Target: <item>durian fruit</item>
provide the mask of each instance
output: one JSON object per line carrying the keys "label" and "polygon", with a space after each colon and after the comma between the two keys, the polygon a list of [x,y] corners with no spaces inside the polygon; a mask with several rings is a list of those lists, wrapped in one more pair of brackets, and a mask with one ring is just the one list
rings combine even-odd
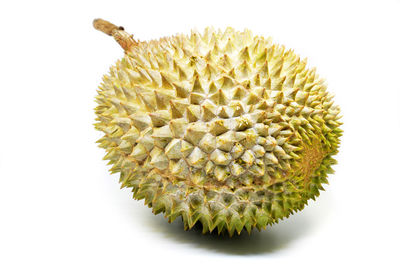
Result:
{"label": "durian fruit", "polygon": [[202,34],[194,31],[189,35],[179,35],[148,41],[137,41],[122,28],[97,18],[94,22],[95,28],[113,36],[125,51],[125,56],[109,69],[98,90],[95,128],[105,133],[97,143],[108,152],[104,158],[112,165],[111,173],[119,173],[122,187],[132,188],[134,198],[145,202],[155,214],[163,213],[170,223],[181,216],[186,230],[200,222],[204,233],[213,231],[228,232],[230,236],[245,229],[249,232],[254,228],[262,229],[304,208],[308,200],[318,196],[323,184],[328,183],[327,174],[333,172],[331,166],[337,162],[331,157],[337,153],[342,132],[338,106],[335,106],[323,80],[317,76],[315,69],[306,68],[306,60],[302,60],[293,51],[260,36],[253,36],[249,30],[239,31],[229,28],[223,31],[206,28]]}

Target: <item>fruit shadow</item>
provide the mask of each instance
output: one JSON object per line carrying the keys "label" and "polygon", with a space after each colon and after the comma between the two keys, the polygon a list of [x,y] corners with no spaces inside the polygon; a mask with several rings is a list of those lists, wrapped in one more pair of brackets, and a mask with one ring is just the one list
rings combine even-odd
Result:
{"label": "fruit shadow", "polygon": [[259,231],[255,229],[249,234],[244,230],[241,234],[230,237],[227,234],[219,236],[217,232],[202,234],[202,228],[201,224],[194,226],[191,230],[185,231],[183,228],[183,223],[181,219],[177,219],[172,223],[168,223],[162,214],[155,216],[150,213],[146,215],[143,219],[149,229],[161,234],[164,238],[175,241],[181,244],[189,245],[218,253],[243,256],[250,255],[258,255],[278,252],[288,248],[293,243],[310,234],[327,216],[330,207],[330,201],[329,196],[324,196],[325,198],[319,204],[313,201],[302,211],[297,213],[273,226],[269,226],[266,230]]}

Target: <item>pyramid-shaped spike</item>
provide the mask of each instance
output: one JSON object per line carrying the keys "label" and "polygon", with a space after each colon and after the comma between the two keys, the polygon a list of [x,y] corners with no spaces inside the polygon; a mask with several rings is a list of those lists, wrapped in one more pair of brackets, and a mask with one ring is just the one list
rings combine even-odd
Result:
{"label": "pyramid-shaped spike", "polygon": [[215,167],[215,165],[212,161],[208,161],[206,164],[204,169],[206,174],[208,175],[212,173]]}
{"label": "pyramid-shaped spike", "polygon": [[215,42],[212,50],[212,55],[214,56],[218,56],[220,51],[220,46],[219,48],[218,42]]}
{"label": "pyramid-shaped spike", "polygon": [[207,133],[207,126],[203,123],[194,123],[190,125],[189,125],[184,136],[184,139],[190,143],[194,145],[197,145],[205,134]]}
{"label": "pyramid-shaped spike", "polygon": [[150,111],[154,111],[157,110],[156,101],[155,95],[154,94],[151,90],[142,88],[143,87],[135,86],[134,88],[137,95],[139,97],[146,108],[146,109]]}
{"label": "pyramid-shaped spike", "polygon": [[171,159],[179,159],[182,157],[181,146],[181,140],[179,139],[172,139],[165,148],[165,152],[168,158]]}
{"label": "pyramid-shaped spike", "polygon": [[204,77],[208,79],[206,80],[211,80],[215,78],[217,75],[217,70],[209,63],[208,62],[204,70]]}
{"label": "pyramid-shaped spike", "polygon": [[206,60],[208,66],[209,64],[209,63],[213,62],[214,58],[214,57],[211,50],[204,56],[205,61]]}
{"label": "pyramid-shaped spike", "polygon": [[176,64],[176,67],[178,74],[179,81],[183,81],[188,79],[188,75],[186,73],[183,69],[183,68],[180,67],[179,64]]}
{"label": "pyramid-shaped spike", "polygon": [[210,153],[215,150],[216,146],[216,140],[214,136],[208,133],[201,139],[201,140],[199,143],[199,148],[206,153]]}
{"label": "pyramid-shaped spike", "polygon": [[235,48],[233,42],[231,38],[228,38],[228,40],[225,46],[225,52],[230,53],[232,53],[233,52]]}
{"label": "pyramid-shaped spike", "polygon": [[230,115],[228,111],[228,108],[227,107],[224,107],[220,108],[217,114],[220,117],[226,119],[230,117]]}
{"label": "pyramid-shaped spike", "polygon": [[147,71],[149,75],[153,81],[154,83],[157,87],[161,87],[162,83],[162,79],[160,74],[159,71],[158,71],[151,69],[147,69]]}
{"label": "pyramid-shaped spike", "polygon": [[173,89],[173,78],[171,77],[167,74],[163,72],[160,72],[161,76],[162,84],[162,88],[167,89]]}
{"label": "pyramid-shaped spike", "polygon": [[233,162],[232,164],[231,162],[230,168],[230,172],[233,174],[231,175],[237,176],[242,175],[240,174],[244,173],[245,169],[237,163]]}
{"label": "pyramid-shaped spike", "polygon": [[123,98],[124,96],[122,89],[120,85],[114,84],[112,87],[117,98]]}
{"label": "pyramid-shaped spike", "polygon": [[198,93],[192,92],[190,95],[190,104],[200,105],[205,99],[206,97],[207,96],[201,93]]}
{"label": "pyramid-shaped spike", "polygon": [[259,54],[262,50],[263,46],[265,45],[264,41],[261,41],[261,39],[257,39],[252,46],[252,50],[251,48],[253,54]]}
{"label": "pyramid-shaped spike", "polygon": [[280,61],[273,66],[270,72],[271,76],[274,78],[279,78],[282,72],[283,64],[281,59]]}
{"label": "pyramid-shaped spike", "polygon": [[127,132],[131,127],[131,120],[129,118],[125,118],[121,117],[119,118],[114,118],[112,121],[112,123],[117,125],[125,132]]}
{"label": "pyramid-shaped spike", "polygon": [[244,109],[242,104],[239,102],[235,102],[235,103],[230,105],[233,109],[233,117],[236,117],[242,115],[244,113]]}
{"label": "pyramid-shaped spike", "polygon": [[296,74],[296,77],[294,87],[301,89],[303,89],[305,85],[307,80],[307,76],[302,76],[298,74],[297,76]]}
{"label": "pyramid-shaped spike", "polygon": [[164,153],[163,149],[155,147],[151,152],[150,154],[151,158],[150,164],[157,168],[161,170],[166,169],[168,166],[168,159]]}
{"label": "pyramid-shaped spike", "polygon": [[180,140],[181,142],[181,152],[184,158],[185,157],[186,157],[193,151],[194,147],[193,145],[188,142],[184,140]]}
{"label": "pyramid-shaped spike", "polygon": [[220,65],[226,69],[231,69],[232,67],[232,62],[230,58],[227,54],[222,55],[219,61],[219,65]]}
{"label": "pyramid-shaped spike", "polygon": [[255,86],[252,90],[252,93],[258,97],[261,98],[263,98],[264,94],[266,90],[264,87],[260,86],[256,87]]}
{"label": "pyramid-shaped spike", "polygon": [[236,70],[237,72],[240,77],[240,78],[245,79],[243,78],[248,78],[251,71],[250,67],[247,62],[246,60],[244,61],[238,66]]}
{"label": "pyramid-shaped spike", "polygon": [[239,53],[239,59],[242,61],[249,61],[250,59],[249,49],[248,46],[244,47]]}
{"label": "pyramid-shaped spike", "polygon": [[227,105],[229,101],[226,95],[222,90],[223,89],[220,89],[210,97],[210,100],[217,105]]}
{"label": "pyramid-shaped spike", "polygon": [[150,65],[151,63],[151,68],[155,69],[159,69],[160,68],[156,58],[155,57],[154,53],[153,53],[149,51],[147,54],[149,59]]}
{"label": "pyramid-shaped spike", "polygon": [[196,72],[195,71],[194,77],[194,81],[193,85],[192,92],[202,93],[206,93],[205,89],[202,84],[200,80],[199,74]]}
{"label": "pyramid-shaped spike", "polygon": [[151,151],[151,150],[154,146],[154,140],[152,136],[152,128],[149,127],[142,131],[139,138],[137,139],[137,143],[141,143],[147,150],[147,151]]}
{"label": "pyramid-shaped spike", "polygon": [[173,119],[182,118],[183,116],[183,115],[173,101],[170,101],[170,108],[171,116]]}
{"label": "pyramid-shaped spike", "polygon": [[133,149],[131,154],[130,155],[132,158],[138,161],[142,161],[147,157],[148,153],[147,149],[143,145],[139,143]]}
{"label": "pyramid-shaped spike", "polygon": [[253,123],[248,115],[245,115],[235,118],[236,125],[235,126],[235,130],[239,131],[243,131],[247,129],[252,127]]}
{"label": "pyramid-shaped spike", "polygon": [[138,66],[137,68],[136,66],[136,71],[139,75],[139,80],[144,83],[153,82],[153,81],[149,75],[146,71],[146,70]]}
{"label": "pyramid-shaped spike", "polygon": [[172,120],[169,122],[169,126],[171,130],[174,137],[177,138],[181,138],[183,137],[185,132],[188,125],[186,120],[183,118],[179,119],[176,119]]}
{"label": "pyramid-shaped spike", "polygon": [[188,86],[184,83],[180,83],[174,82],[173,85],[175,89],[177,97],[183,98],[187,98],[189,96],[190,92],[190,90]]}
{"label": "pyramid-shaped spike", "polygon": [[[257,158],[259,158],[263,157],[265,153],[265,149],[260,145],[255,145],[252,149],[253,152]],[[258,164],[260,165],[260,164],[264,165],[265,164],[261,161],[260,160]]]}
{"label": "pyramid-shaped spike", "polygon": [[301,105],[305,105],[306,102],[310,94],[306,92],[300,91],[299,90],[295,97],[295,101],[299,104]]}
{"label": "pyramid-shaped spike", "polygon": [[266,165],[277,164],[279,163],[278,159],[275,157],[273,153],[269,152],[267,152],[264,156],[265,163]]}
{"label": "pyramid-shaped spike", "polygon": [[228,131],[218,136],[216,142],[218,150],[219,149],[226,152],[230,152],[235,142],[235,133],[231,131]]}
{"label": "pyramid-shaped spike", "polygon": [[248,90],[252,89],[251,82],[249,79],[243,79],[245,80],[241,79],[243,80],[240,84],[241,86],[247,90]]}
{"label": "pyramid-shaped spike", "polygon": [[147,54],[136,54],[136,55],[132,57],[134,57],[136,62],[144,68],[146,69],[147,68],[151,68],[151,65],[149,61],[148,60],[148,56],[145,55]]}
{"label": "pyramid-shaped spike", "polygon": [[210,160],[217,165],[225,165],[225,166],[229,164],[232,159],[231,155],[229,153],[221,151],[222,150],[217,149],[213,151],[210,156]]}
{"label": "pyramid-shaped spike", "polygon": [[227,126],[225,124],[224,120],[215,120],[217,121],[213,121],[210,125],[210,133],[214,135],[215,136],[217,136],[226,132],[229,130]]}
{"label": "pyramid-shaped spike", "polygon": [[242,86],[238,86],[233,90],[233,94],[232,99],[236,100],[240,100],[244,98],[247,94],[247,92]]}
{"label": "pyramid-shaped spike", "polygon": [[258,71],[258,74],[260,74],[260,76],[264,78],[268,78],[270,77],[268,63],[269,62],[265,61]]}
{"label": "pyramid-shaped spike", "polygon": [[261,110],[268,110],[269,108],[267,102],[266,104],[266,100],[261,100],[256,104],[255,108]]}
{"label": "pyramid-shaped spike", "polygon": [[272,82],[272,86],[271,89],[274,90],[282,90],[283,88],[284,83],[286,79],[286,76],[282,76],[284,77],[274,79],[274,82]]}
{"label": "pyramid-shaped spike", "polygon": [[256,87],[261,85],[261,78],[259,73],[258,73],[253,77],[252,82],[253,86],[254,86]]}
{"label": "pyramid-shaped spike", "polygon": [[[228,172],[226,167],[220,166],[216,166],[215,170],[214,171],[214,175],[217,180],[221,182],[227,179],[229,176]],[[223,228],[223,225],[219,225],[221,226],[218,226],[218,231],[220,234]],[[226,221],[224,221],[220,223],[225,225]]]}
{"label": "pyramid-shaped spike", "polygon": [[149,116],[145,114],[134,114],[130,116],[130,117],[134,126],[140,131],[144,130],[146,128],[150,126],[151,120]]}
{"label": "pyramid-shaped spike", "polygon": [[169,168],[172,174],[174,174],[178,178],[184,180],[186,175],[187,176],[190,172],[188,166],[184,159],[181,159],[177,161],[170,160]]}
{"label": "pyramid-shaped spike", "polygon": [[133,84],[141,82],[141,77],[140,75],[136,69],[136,67],[134,70],[127,68],[126,71],[127,74],[131,84]]}
{"label": "pyramid-shaped spike", "polygon": [[[165,69],[169,68],[169,66],[168,61],[165,60],[165,56],[161,53],[157,53],[159,54],[155,54],[158,65],[160,69]],[[177,53],[179,53],[178,51]]]}
{"label": "pyramid-shaped spike", "polygon": [[267,112],[265,111],[256,110],[251,113],[247,115],[249,115],[252,122],[255,123],[260,123],[260,124],[265,121],[267,116]]}
{"label": "pyramid-shaped spike", "polygon": [[197,105],[190,105],[186,110],[186,117],[189,122],[195,122],[199,120],[201,116],[201,106]]}
{"label": "pyramid-shaped spike", "polygon": [[254,161],[255,161],[255,157],[254,153],[250,150],[246,150],[242,156],[241,155],[241,159],[245,164],[245,165],[247,168],[253,165]]}
{"label": "pyramid-shaped spike", "polygon": [[255,60],[255,64],[262,63],[266,62],[267,61],[268,49],[269,48],[265,48],[258,54],[257,55]]}
{"label": "pyramid-shaped spike", "polygon": [[[231,153],[233,158],[236,159],[242,155],[245,150],[244,146],[237,142],[236,142],[232,148],[230,153]],[[235,136],[236,138],[238,133],[236,131]]]}
{"label": "pyramid-shaped spike", "polygon": [[[125,112],[126,112],[128,116],[129,115],[133,114],[139,111],[139,109],[137,105],[135,104],[133,104],[129,102],[121,102],[121,104],[120,104]],[[135,102],[134,100],[133,102]]]}
{"label": "pyramid-shaped spike", "polygon": [[191,154],[188,156],[187,161],[192,167],[197,168],[203,168],[207,161],[206,156],[207,158],[207,154],[203,152],[200,148],[196,147],[195,147]]}
{"label": "pyramid-shaped spike", "polygon": [[182,114],[184,113],[186,109],[189,105],[189,104],[186,99],[175,99],[170,101],[170,105],[174,105],[177,110]]}
{"label": "pyramid-shaped spike", "polygon": [[[182,45],[182,47],[181,48],[185,56],[190,58],[192,55],[192,53],[188,43],[183,42]],[[168,56],[168,53],[167,54]]]}
{"label": "pyramid-shaped spike", "polygon": [[152,123],[154,127],[160,127],[166,125],[171,118],[171,115],[169,111],[167,110],[161,110],[151,113],[149,113]]}
{"label": "pyramid-shaped spike", "polygon": [[[267,90],[271,90],[271,78],[268,78],[263,84],[262,86]],[[267,96],[269,95],[266,93],[264,93],[264,98],[267,99],[269,98]]]}
{"label": "pyramid-shaped spike", "polygon": [[132,128],[128,130],[128,132],[124,134],[121,138],[121,139],[129,142],[133,144],[134,144],[139,137],[140,133],[135,127],[132,127]]}
{"label": "pyramid-shaped spike", "polygon": [[154,139],[154,141],[155,145],[161,148],[162,148],[172,140],[173,136],[170,128],[169,125],[165,125],[165,126],[158,128],[154,128],[153,131],[152,136]]}
{"label": "pyramid-shaped spike", "polygon": [[228,72],[228,76],[229,76],[234,79],[236,79],[238,77],[236,73],[235,68],[233,68]]}
{"label": "pyramid-shaped spike", "polygon": [[267,53],[267,59],[268,61],[272,61],[272,59],[275,55],[276,58],[276,53],[277,47],[275,44],[273,45],[272,46],[268,48]]}
{"label": "pyramid-shaped spike", "polygon": [[292,158],[288,155],[286,153],[283,148],[279,145],[275,146],[275,147],[273,151],[276,156],[282,159],[288,159]]}
{"label": "pyramid-shaped spike", "polygon": [[293,100],[295,99],[295,97],[296,93],[300,90],[297,88],[289,88],[291,89],[286,89],[284,92],[285,99],[286,98]]}
{"label": "pyramid-shaped spike", "polygon": [[169,105],[170,100],[176,98],[175,94],[173,90],[155,90],[154,92],[158,109],[167,109],[167,108]]}
{"label": "pyramid-shaped spike", "polygon": [[215,110],[215,106],[214,106],[210,104],[206,104],[202,105],[202,113],[201,111],[202,120],[207,121],[209,121],[216,117]]}
{"label": "pyramid-shaped spike", "polygon": [[261,100],[260,99],[258,96],[251,92],[247,97],[246,102],[248,105],[252,105],[257,103]]}
{"label": "pyramid-shaped spike", "polygon": [[209,93],[215,93],[218,89],[214,82],[212,81],[209,85]]}

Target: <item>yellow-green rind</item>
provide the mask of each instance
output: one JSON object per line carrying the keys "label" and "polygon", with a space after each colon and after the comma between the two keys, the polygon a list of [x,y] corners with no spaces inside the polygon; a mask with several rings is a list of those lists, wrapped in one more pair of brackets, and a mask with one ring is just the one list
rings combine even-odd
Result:
{"label": "yellow-green rind", "polygon": [[106,159],[110,161],[112,173],[120,172],[120,181],[123,187],[132,188],[134,198],[145,202],[157,214],[163,212],[170,222],[181,216],[186,229],[201,221],[203,232],[226,231],[231,235],[246,229],[249,233],[254,227],[262,229],[302,209],[309,199],[314,199],[327,181],[327,174],[334,172],[330,166],[337,162],[331,157],[337,153],[342,132],[339,126],[339,108],[333,104],[332,96],[326,92],[326,86],[313,70],[306,69],[306,62],[282,46],[272,44],[270,40],[257,36],[253,37],[249,31],[239,32],[229,28],[224,32],[208,29],[202,34],[194,32],[188,37],[181,35],[148,42],[141,42],[112,67],[109,74],[104,77],[96,98],[97,129],[105,133],[98,144],[107,151]]}

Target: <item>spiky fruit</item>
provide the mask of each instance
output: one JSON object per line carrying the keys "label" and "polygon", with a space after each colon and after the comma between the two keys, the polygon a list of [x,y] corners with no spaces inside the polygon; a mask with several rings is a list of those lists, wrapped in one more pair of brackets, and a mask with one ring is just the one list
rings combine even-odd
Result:
{"label": "spiky fruit", "polygon": [[197,222],[201,222],[204,232],[217,229],[218,233],[226,230],[231,235],[244,229],[249,232],[255,227],[261,229],[303,208],[309,199],[314,199],[327,181],[327,174],[333,172],[330,166],[336,162],[332,157],[338,150],[340,134],[339,108],[334,105],[323,81],[292,51],[259,36],[252,36],[250,31],[239,32],[229,28],[222,32],[208,28],[201,34],[193,31],[190,36],[179,35],[146,42],[136,42],[124,30],[102,20],[95,20],[95,27],[113,36],[125,50],[125,57],[116,63],[104,77],[96,98],[97,129],[106,134],[99,141],[101,147],[107,150],[105,158],[110,161],[112,173],[120,172],[122,187],[132,188],[134,198],[145,202],[157,214],[163,212],[170,222],[182,216],[185,228],[190,228]]}

